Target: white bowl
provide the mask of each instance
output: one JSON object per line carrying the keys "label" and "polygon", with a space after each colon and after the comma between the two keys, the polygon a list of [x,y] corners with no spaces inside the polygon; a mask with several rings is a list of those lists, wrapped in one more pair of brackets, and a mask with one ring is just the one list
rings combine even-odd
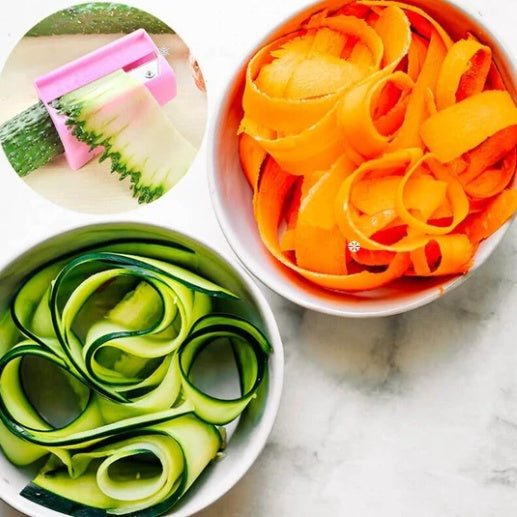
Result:
{"label": "white bowl", "polygon": [[[44,263],[65,253],[100,243],[106,243],[121,239],[150,238],[181,244],[200,253],[199,269],[204,275],[234,292],[247,302],[250,312],[244,311],[242,315],[248,317],[266,333],[274,349],[269,358],[268,376],[264,380],[265,384],[231,431],[224,458],[210,465],[202,475],[167,515],[177,517],[192,515],[214,502],[231,488],[246,472],[258,456],[265,444],[273,425],[278,410],[283,382],[284,361],[282,344],[274,317],[263,294],[242,269],[199,241],[180,233],[159,227],[134,223],[111,223],[81,227],[53,236],[34,246],[8,264],[0,264],[0,284],[2,288],[0,299],[0,311],[6,308],[9,294],[13,292],[28,273]],[[11,464],[0,452],[0,497],[11,506],[32,517],[45,517],[64,515],[38,505],[20,496],[19,492],[35,475],[35,470],[30,468],[19,468]]]}
{"label": "white bowl", "polygon": [[[509,226],[509,222],[481,244],[475,257],[473,266],[467,274],[459,276],[421,280],[401,280],[381,289],[354,294],[338,293],[320,288],[300,277],[274,259],[262,244],[252,212],[252,193],[240,165],[237,142],[237,128],[242,117],[241,101],[246,63],[257,50],[269,42],[295,29],[313,13],[325,8],[332,10],[346,4],[347,0],[327,0],[306,8],[281,24],[263,40],[257,43],[256,49],[246,59],[227,87],[224,99],[217,116],[209,128],[212,146],[209,167],[209,179],[210,193],[219,223],[228,242],[245,267],[274,291],[295,303],[310,309],[334,315],[349,317],[375,317],[401,313],[429,303],[464,282],[489,256],[499,243]],[[513,98],[517,99],[516,69],[511,56],[489,31],[467,13],[451,3],[441,0],[410,0],[406,2],[423,8],[441,22],[454,38],[463,37],[468,30],[492,48],[495,61]]]}

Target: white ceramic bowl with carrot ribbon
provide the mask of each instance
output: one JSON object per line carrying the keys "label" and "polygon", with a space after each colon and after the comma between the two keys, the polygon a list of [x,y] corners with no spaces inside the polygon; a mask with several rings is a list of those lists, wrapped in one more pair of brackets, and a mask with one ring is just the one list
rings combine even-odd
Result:
{"label": "white ceramic bowl with carrot ribbon", "polygon": [[343,0],[321,2],[294,15],[263,40],[232,79],[212,130],[213,142],[209,179],[216,215],[229,243],[247,269],[277,293],[304,307],[336,315],[354,317],[382,316],[404,312],[430,302],[462,283],[487,259],[503,237],[517,207],[515,184],[517,122],[515,65],[501,43],[476,20],[451,2],[441,1],[396,2],[377,0],[351,3]]}

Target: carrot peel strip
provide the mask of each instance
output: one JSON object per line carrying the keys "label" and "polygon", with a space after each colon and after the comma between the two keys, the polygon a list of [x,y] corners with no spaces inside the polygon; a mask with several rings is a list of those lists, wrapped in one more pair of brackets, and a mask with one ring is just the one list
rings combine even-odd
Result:
{"label": "carrot peel strip", "polygon": [[[468,90],[470,95],[481,92],[489,72],[491,60],[491,52],[490,48],[472,39],[464,39],[455,42],[449,50],[442,63],[436,87],[436,92],[437,106],[439,110],[443,109],[456,103],[458,90],[463,76],[468,70],[470,75],[476,77],[476,85]],[[470,72],[469,69],[476,55],[482,56],[477,61],[475,70]]]}
{"label": "carrot peel strip", "polygon": [[461,231],[467,235],[472,243],[477,244],[484,239],[491,235],[510,219],[517,209],[517,189],[508,189],[503,191],[491,201],[484,210],[469,217],[462,226]]}
{"label": "carrot peel strip", "polygon": [[420,134],[427,147],[444,162],[450,161],[469,151],[497,132],[510,126],[517,124],[517,109],[508,92],[493,90],[480,93],[463,100],[438,112],[427,119],[421,127]]}
{"label": "carrot peel strip", "polygon": [[371,158],[379,155],[387,149],[391,138],[380,133],[376,127],[372,115],[375,109],[372,105],[375,93],[390,82],[398,87],[403,91],[410,91],[413,87],[413,82],[405,73],[398,71],[386,77],[378,78],[374,77],[373,81],[363,83],[348,91],[343,98],[339,115],[345,136],[353,147],[361,154],[366,157]]}
{"label": "carrot peel strip", "polygon": [[295,178],[279,168],[272,161],[268,161],[264,169],[262,179],[259,187],[255,194],[255,214],[260,234],[265,245],[272,255],[283,265],[296,272],[309,281],[327,289],[347,291],[358,291],[374,289],[388,283],[401,276],[407,269],[410,264],[409,254],[405,253],[396,254],[385,270],[380,272],[363,271],[355,274],[331,274],[314,272],[298,266],[284,254],[280,248],[278,237],[278,227],[282,213],[283,198],[291,188]]}
{"label": "carrot peel strip", "polygon": [[[446,168],[436,163],[432,155],[425,155],[422,159],[410,168],[400,183],[396,197],[396,204],[397,212],[403,221],[407,223],[413,229],[429,235],[443,235],[449,233],[459,224],[464,220],[468,213],[469,209],[469,203],[466,195],[459,181],[447,172]],[[453,215],[450,225],[444,226],[436,226],[421,220],[410,213],[406,204],[405,190],[414,174],[427,162],[435,166],[428,168],[434,175],[446,185],[446,190],[448,198],[451,204]]]}
{"label": "carrot peel strip", "polygon": [[468,237],[462,234],[452,234],[434,237],[432,242],[436,243],[439,249],[439,264],[433,271],[429,266],[425,252],[425,248],[420,248],[410,253],[410,255],[415,272],[419,276],[438,276],[465,272],[469,269],[474,249],[474,248]]}

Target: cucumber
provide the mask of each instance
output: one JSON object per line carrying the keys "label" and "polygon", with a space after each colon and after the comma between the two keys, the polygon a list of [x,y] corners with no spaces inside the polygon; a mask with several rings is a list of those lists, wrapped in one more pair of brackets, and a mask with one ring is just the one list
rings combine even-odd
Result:
{"label": "cucumber", "polygon": [[65,463],[51,459],[29,486],[22,491],[21,495],[47,507],[71,515],[121,515],[126,514],[159,515],[171,507],[188,489],[210,461],[216,457],[223,443],[221,435],[216,428],[187,413],[176,417],[165,423],[130,432],[113,441],[100,442],[86,451],[71,454]]}
{"label": "cucumber", "polygon": [[14,169],[20,176],[24,176],[45,164],[64,152],[62,143],[45,106],[40,101],[6,122],[0,125],[0,143],[9,161]]}
{"label": "cucumber", "polygon": [[117,3],[92,2],[74,6],[58,11],[44,19],[27,32],[26,36],[41,36],[71,34],[94,34],[129,33],[139,28],[143,29],[152,34],[175,33],[170,27],[149,13],[133,7]]}
{"label": "cucumber", "polygon": [[[55,101],[54,106],[69,118],[68,122],[78,139],[94,147],[101,145],[106,148],[100,160],[111,159],[113,172],[120,174],[121,180],[129,176],[132,193],[140,203],[153,201],[172,188],[187,171],[195,156],[196,150],[177,130],[161,110],[152,96],[139,81],[121,70],[111,74],[70,93]],[[47,110],[42,103],[38,103],[0,126],[0,142],[11,165],[20,176],[24,176],[45,164],[64,152],[61,141]]]}
{"label": "cucumber", "polygon": [[9,310],[6,310],[0,318],[0,357],[3,355],[19,341],[21,335],[18,328],[13,321]]}
{"label": "cucumber", "polygon": [[68,117],[67,124],[73,129],[73,133],[78,139],[94,148],[98,146],[105,147],[100,160],[111,159],[112,171],[118,173],[121,179],[129,177],[133,194],[140,203],[153,201],[172,188],[187,171],[195,156],[196,150],[176,129],[160,108],[153,96],[138,80],[120,69],[110,74],[65,95],[52,103],[58,112]]}
{"label": "cucumber", "polygon": [[[248,407],[266,377],[270,342],[254,324],[239,317],[239,301],[233,293],[209,280],[197,270],[198,254],[186,247],[154,242],[120,240],[106,245],[89,247],[71,255],[57,258],[28,276],[10,302],[10,309],[0,318],[0,335],[7,339],[0,358],[0,445],[8,458],[17,465],[27,465],[46,457],[46,463],[21,495],[39,504],[70,515],[161,515],[173,506],[225,447],[224,428],[217,427],[233,421]],[[242,393],[231,401],[210,396],[193,381],[192,370],[202,351],[222,338],[230,340]],[[218,307],[226,299],[235,312],[226,314],[213,311],[213,298],[219,298]],[[45,402],[52,399],[52,407],[45,409]],[[50,384],[60,378],[60,388]],[[241,306],[244,315],[250,308]]]}
{"label": "cucumber", "polygon": [[125,326],[131,330],[149,326],[159,316],[161,308],[161,300],[159,296],[151,286],[144,282],[140,282],[135,289],[126,294],[126,296],[108,313],[107,318],[113,322]]}
{"label": "cucumber", "polygon": [[[183,382],[182,386],[186,398],[192,403],[196,413],[206,421],[219,424],[227,424],[241,414],[245,408],[254,397],[265,375],[267,364],[267,355],[271,350],[269,344],[259,330],[248,322],[236,318],[207,315],[196,322],[187,339],[180,349],[179,356],[180,369]],[[211,343],[220,338],[229,338],[232,346],[240,375],[241,391],[241,397],[233,400],[222,400],[208,395],[197,388],[190,377],[190,373],[198,354]]]}

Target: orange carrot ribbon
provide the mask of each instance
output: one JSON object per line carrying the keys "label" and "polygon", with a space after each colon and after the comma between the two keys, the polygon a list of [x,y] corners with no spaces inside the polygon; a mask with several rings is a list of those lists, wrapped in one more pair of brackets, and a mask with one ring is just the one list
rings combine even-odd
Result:
{"label": "orange carrot ribbon", "polygon": [[239,148],[242,168],[252,188],[254,213],[263,243],[279,263],[313,283],[331,290],[360,291],[381,287],[405,275],[425,277],[462,274],[468,270],[479,242],[489,237],[517,212],[517,194],[514,184],[517,155],[517,108],[493,62],[491,49],[470,35],[455,42],[436,20],[420,8],[392,0],[365,0],[347,4],[334,12],[319,11],[296,30],[263,46],[251,59],[246,70]]}

